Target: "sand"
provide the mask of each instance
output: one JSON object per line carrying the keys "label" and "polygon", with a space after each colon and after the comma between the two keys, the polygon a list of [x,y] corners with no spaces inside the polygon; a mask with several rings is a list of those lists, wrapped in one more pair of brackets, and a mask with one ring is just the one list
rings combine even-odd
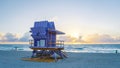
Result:
{"label": "sand", "polygon": [[28,57],[31,56],[31,52],[27,51],[29,52],[25,51],[0,51],[0,68],[120,68],[120,54],[118,53],[119,54],[109,53],[66,53],[68,54],[68,58],[67,59],[63,59],[56,62],[49,62],[51,63],[43,62],[33,62],[20,60],[24,57]]}

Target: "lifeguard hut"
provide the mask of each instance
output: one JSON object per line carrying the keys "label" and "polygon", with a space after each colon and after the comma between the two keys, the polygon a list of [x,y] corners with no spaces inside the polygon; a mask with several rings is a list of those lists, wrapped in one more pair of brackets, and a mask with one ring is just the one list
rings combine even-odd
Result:
{"label": "lifeguard hut", "polygon": [[47,57],[53,57],[56,61],[57,57],[64,58],[68,57],[66,55],[62,50],[64,50],[64,41],[59,41],[61,40],[56,41],[56,35],[64,34],[66,34],[62,32],[55,29],[55,27],[54,22],[44,21],[38,21],[40,22],[36,22],[34,23],[34,27],[32,27],[30,31],[32,34],[31,35],[33,39],[34,40],[30,40],[31,47],[30,45],[30,47],[33,51],[32,57],[38,57],[42,58]]}

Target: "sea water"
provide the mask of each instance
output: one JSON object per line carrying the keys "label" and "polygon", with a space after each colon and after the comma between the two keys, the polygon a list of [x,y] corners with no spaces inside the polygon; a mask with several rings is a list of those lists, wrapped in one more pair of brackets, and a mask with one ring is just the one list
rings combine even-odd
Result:
{"label": "sea water", "polygon": [[[117,50],[117,53],[120,53],[120,44],[70,44],[68,45],[64,45],[64,49],[65,47],[64,51],[68,52],[83,53],[116,53]],[[11,50],[20,51],[32,51],[29,47],[31,46],[27,44],[0,44],[0,50],[11,51]]]}

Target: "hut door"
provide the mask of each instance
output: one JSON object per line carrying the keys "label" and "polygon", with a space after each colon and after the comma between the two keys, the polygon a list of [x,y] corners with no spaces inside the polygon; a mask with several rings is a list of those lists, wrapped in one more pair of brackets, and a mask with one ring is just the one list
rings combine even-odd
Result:
{"label": "hut door", "polygon": [[40,41],[37,41],[37,46],[40,46]]}
{"label": "hut door", "polygon": [[45,40],[40,40],[40,46],[43,47],[45,46]]}

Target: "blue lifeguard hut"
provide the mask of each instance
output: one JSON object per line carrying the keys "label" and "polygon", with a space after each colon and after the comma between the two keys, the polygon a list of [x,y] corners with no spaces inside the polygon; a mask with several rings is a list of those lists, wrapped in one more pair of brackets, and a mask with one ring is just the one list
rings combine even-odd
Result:
{"label": "blue lifeguard hut", "polygon": [[30,45],[30,47],[33,51],[32,57],[41,57],[39,58],[48,57],[54,57],[55,61],[57,58],[57,57],[64,58],[68,57],[66,55],[62,50],[64,50],[64,41],[58,40],[57,42],[56,39],[56,35],[64,34],[66,34],[62,32],[55,29],[55,27],[54,22],[44,21],[38,21],[40,22],[35,22],[34,25],[35,26],[31,28],[30,32],[33,33],[31,35],[33,39],[34,40],[30,40],[31,47]]}

